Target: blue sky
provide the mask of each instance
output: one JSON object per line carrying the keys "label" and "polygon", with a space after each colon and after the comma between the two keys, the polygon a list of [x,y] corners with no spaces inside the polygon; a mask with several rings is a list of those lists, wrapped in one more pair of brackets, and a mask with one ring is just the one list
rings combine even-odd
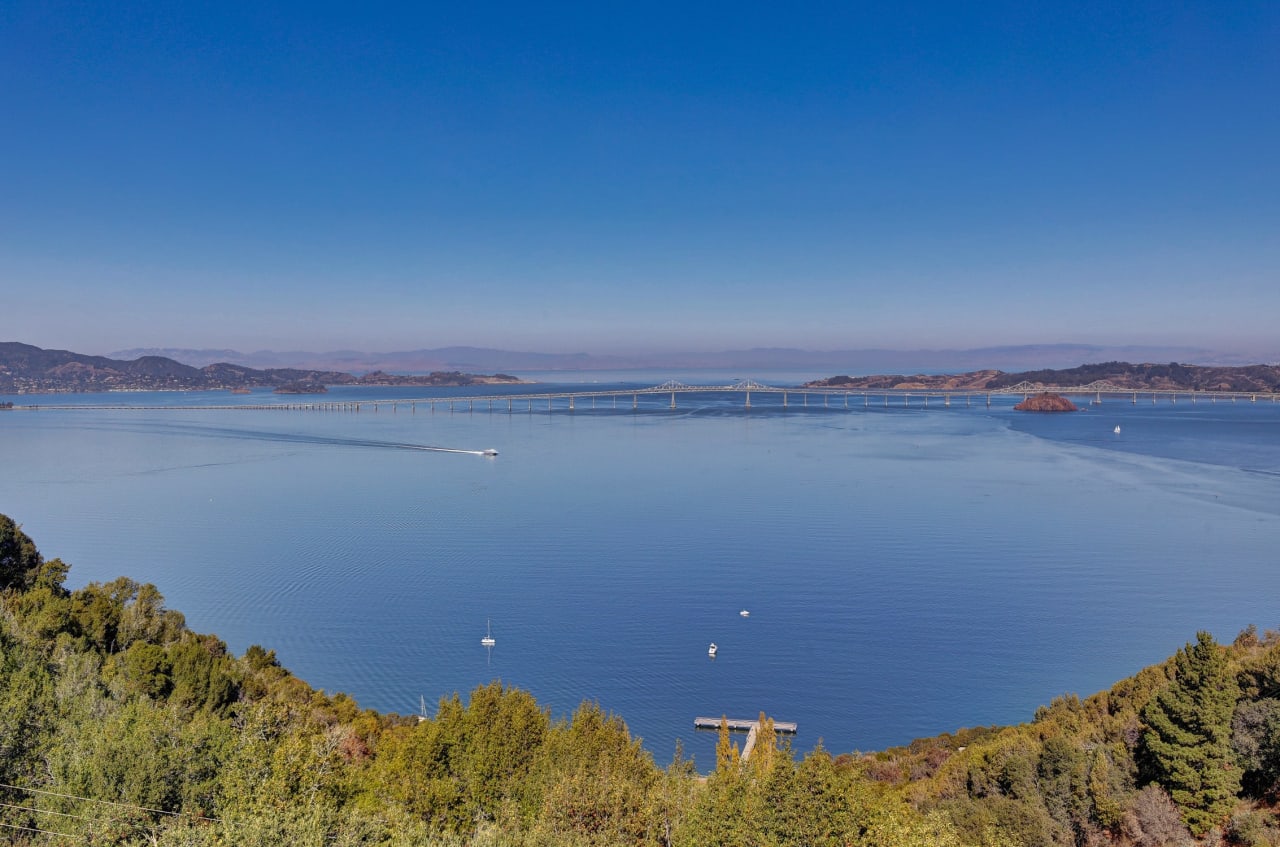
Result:
{"label": "blue sky", "polygon": [[99,353],[136,346],[394,350],[462,344],[529,350],[609,352],[787,346],[811,349],[965,347],[1043,342],[1185,344],[1277,355],[1280,336],[1280,3],[1268,2],[1164,3],[604,4],[63,3],[0,2],[0,273],[5,339]]}

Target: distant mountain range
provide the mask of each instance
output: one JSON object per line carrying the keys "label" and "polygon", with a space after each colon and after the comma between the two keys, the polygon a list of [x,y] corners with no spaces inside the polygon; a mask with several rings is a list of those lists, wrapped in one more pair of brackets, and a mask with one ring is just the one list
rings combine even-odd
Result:
{"label": "distant mountain range", "polygon": [[712,352],[690,352],[625,355],[601,355],[586,353],[539,353],[462,346],[378,353],[344,350],[324,352],[287,351],[259,351],[248,353],[225,349],[141,348],[112,352],[111,357],[124,360],[158,355],[198,367],[223,362],[256,368],[298,368],[359,373],[376,370],[398,373],[423,373],[431,371],[524,371],[656,369],[740,369],[746,374],[777,369],[863,374],[884,373],[937,373],[984,369],[1025,370],[1072,367],[1098,361],[1180,362],[1228,366],[1250,364],[1275,358],[1275,354],[1249,357],[1192,347],[1114,346],[1071,344],[1046,344],[963,349],[912,350],[856,349],[833,351],[812,351],[789,348],[761,348]]}

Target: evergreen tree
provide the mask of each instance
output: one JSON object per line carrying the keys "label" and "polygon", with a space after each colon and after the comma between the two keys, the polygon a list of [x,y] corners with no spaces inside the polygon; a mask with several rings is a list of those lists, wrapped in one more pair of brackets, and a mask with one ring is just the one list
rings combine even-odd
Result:
{"label": "evergreen tree", "polygon": [[1156,693],[1141,712],[1145,726],[1140,743],[1150,777],[1167,789],[1190,830],[1199,837],[1228,815],[1240,790],[1241,774],[1231,747],[1231,720],[1240,691],[1224,653],[1207,632],[1201,631],[1195,644],[1187,644],[1174,658],[1174,679],[1168,687]]}
{"label": "evergreen tree", "polygon": [[0,591],[12,588],[21,591],[30,587],[34,575],[41,565],[43,560],[34,543],[11,518],[0,513]]}

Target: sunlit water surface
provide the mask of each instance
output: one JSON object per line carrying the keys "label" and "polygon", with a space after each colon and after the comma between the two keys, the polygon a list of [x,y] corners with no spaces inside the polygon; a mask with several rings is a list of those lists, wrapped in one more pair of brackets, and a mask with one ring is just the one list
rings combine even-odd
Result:
{"label": "sunlit water surface", "polygon": [[[0,413],[0,510],[18,520],[46,554],[72,563],[71,586],[127,575],[156,585],[196,630],[220,634],[237,653],[255,642],[274,649],[287,667],[318,688],[352,693],[363,706],[403,712],[496,678],[529,690],[558,717],[588,699],[622,716],[660,762],[669,758],[678,737],[706,768],[715,739],[692,732],[694,715],[771,716],[799,723],[798,748],[874,749],[969,725],[1018,722],[1062,692],[1089,694],[1169,654],[1203,628],[1228,641],[1245,625],[1280,626],[1280,405],[1113,400],[1070,416],[1013,413],[1009,399],[883,405],[881,398],[789,399],[758,395],[744,412],[741,395],[681,396],[674,412],[666,397],[566,406],[482,404],[336,412],[270,411],[96,411],[60,408],[94,402],[161,403],[286,402],[267,393],[244,399],[211,393],[10,397],[19,404],[38,399],[46,409]],[[322,398],[329,402],[411,394],[404,389],[343,389]],[[498,458],[403,449],[397,444],[500,450]],[[497,644],[490,652],[479,644],[488,620]]]}

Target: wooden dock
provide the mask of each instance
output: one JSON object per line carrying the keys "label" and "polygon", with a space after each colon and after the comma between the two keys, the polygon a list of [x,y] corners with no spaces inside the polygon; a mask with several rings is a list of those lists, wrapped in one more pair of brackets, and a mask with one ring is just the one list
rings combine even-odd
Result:
{"label": "wooden dock", "polygon": [[[748,732],[741,755],[741,761],[747,761],[755,747],[761,725],[760,720],[755,720],[701,717],[695,717],[694,721],[695,729],[714,730],[718,731],[723,722],[731,732]],[[774,733],[796,734],[798,730],[797,724],[793,722],[783,722],[773,721]]]}
{"label": "wooden dock", "polygon": [[[757,719],[730,719],[718,717],[695,717],[694,722],[695,729],[718,730],[723,720],[727,723],[728,729],[732,732],[751,732],[759,723]],[[774,721],[775,732],[786,734],[796,734],[799,726],[793,722]]]}

